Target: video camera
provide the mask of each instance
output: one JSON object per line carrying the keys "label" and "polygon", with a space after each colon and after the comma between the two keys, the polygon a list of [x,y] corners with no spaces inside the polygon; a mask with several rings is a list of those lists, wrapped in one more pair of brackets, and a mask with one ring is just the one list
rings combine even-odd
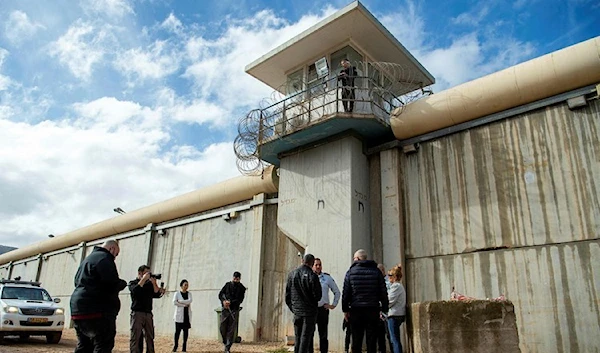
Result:
{"label": "video camera", "polygon": [[151,274],[150,277],[153,278],[160,280],[162,278],[162,274]]}

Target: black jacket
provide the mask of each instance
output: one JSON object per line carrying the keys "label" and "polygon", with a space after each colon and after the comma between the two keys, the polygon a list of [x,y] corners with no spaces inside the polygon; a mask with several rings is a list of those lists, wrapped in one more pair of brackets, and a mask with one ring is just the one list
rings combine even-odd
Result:
{"label": "black jacket", "polygon": [[344,281],[342,297],[342,308],[343,312],[348,312],[352,309],[358,308],[362,308],[366,309],[370,308],[380,310],[383,312],[388,312],[388,301],[387,290],[383,275],[377,267],[377,263],[371,260],[360,260],[353,263],[347,272]]}
{"label": "black jacket", "polygon": [[342,68],[338,77],[338,81],[341,81],[342,85],[342,86],[350,88],[354,86],[354,82],[357,75],[357,71],[356,67],[352,66],[348,68]]}
{"label": "black jacket", "polygon": [[287,305],[294,315],[306,317],[307,316],[312,316],[317,314],[318,302],[321,299],[322,293],[321,285],[318,277],[309,266],[303,265],[294,270],[288,275],[285,298]]}
{"label": "black jacket", "polygon": [[163,297],[159,290],[159,292],[154,292],[154,286],[149,280],[145,282],[143,286],[139,285],[140,280],[136,278],[136,279],[129,282],[128,287],[129,288],[132,302],[131,306],[131,310],[135,312],[140,312],[151,313],[153,308],[152,301],[153,299]]}
{"label": "black jacket", "polygon": [[123,280],[119,278],[114,257],[108,250],[101,247],[94,247],[93,251],[83,261],[80,265],[76,273],[74,280],[75,288],[70,298],[71,315],[103,314],[103,315],[116,317],[120,309],[120,301],[117,294],[126,287],[127,283]]}
{"label": "black jacket", "polygon": [[244,299],[246,289],[244,285],[238,282],[229,281],[225,284],[220,291],[218,296],[221,303],[226,300],[230,300],[230,310],[239,310],[240,305]]}

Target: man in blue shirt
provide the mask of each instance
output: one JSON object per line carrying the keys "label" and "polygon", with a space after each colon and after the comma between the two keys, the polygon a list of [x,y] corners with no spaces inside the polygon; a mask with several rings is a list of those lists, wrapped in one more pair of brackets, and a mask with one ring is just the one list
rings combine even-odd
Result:
{"label": "man in blue shirt", "polygon": [[[335,309],[340,299],[341,293],[334,279],[327,273],[322,272],[322,260],[316,257],[313,267],[313,271],[318,275],[322,291],[322,296],[318,303],[318,307],[316,323],[319,334],[319,345],[321,353],[328,353],[328,329],[329,311]],[[333,304],[330,304],[329,297],[329,293],[330,289],[334,295]],[[314,352],[312,343],[309,347],[310,353]]]}

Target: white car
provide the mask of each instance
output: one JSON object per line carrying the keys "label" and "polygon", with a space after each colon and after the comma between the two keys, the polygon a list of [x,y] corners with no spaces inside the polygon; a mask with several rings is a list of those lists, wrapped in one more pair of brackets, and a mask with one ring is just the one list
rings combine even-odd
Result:
{"label": "white car", "polygon": [[0,284],[0,343],[5,336],[19,336],[21,340],[26,340],[31,336],[46,336],[47,342],[55,344],[59,342],[61,338],[65,320],[64,313],[64,309],[58,305],[61,299],[57,298],[53,300],[49,293],[36,282],[13,280],[7,280],[1,279]]}

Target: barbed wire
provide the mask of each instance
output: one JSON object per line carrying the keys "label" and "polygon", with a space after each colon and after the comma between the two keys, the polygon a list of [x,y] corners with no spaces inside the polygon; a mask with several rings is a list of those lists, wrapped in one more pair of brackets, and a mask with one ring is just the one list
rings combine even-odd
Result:
{"label": "barbed wire", "polygon": [[[253,109],[240,119],[238,125],[238,135],[234,141],[234,152],[237,159],[236,164],[239,171],[245,175],[260,175],[269,164],[260,158],[258,148],[260,143],[275,138],[293,139],[290,134],[311,124],[311,115],[322,116],[326,114],[327,99],[326,93],[339,89],[337,72],[331,72],[328,76],[320,80],[308,82],[300,79],[284,83],[272,92],[270,96],[261,100],[258,109]],[[395,63],[383,62],[368,62],[359,61],[352,63],[358,72],[353,89],[366,93],[366,98],[359,102],[370,103],[370,111],[375,115],[386,120],[394,110],[395,115],[401,114],[404,106],[424,96],[432,94],[431,90],[423,85],[420,72]]]}

